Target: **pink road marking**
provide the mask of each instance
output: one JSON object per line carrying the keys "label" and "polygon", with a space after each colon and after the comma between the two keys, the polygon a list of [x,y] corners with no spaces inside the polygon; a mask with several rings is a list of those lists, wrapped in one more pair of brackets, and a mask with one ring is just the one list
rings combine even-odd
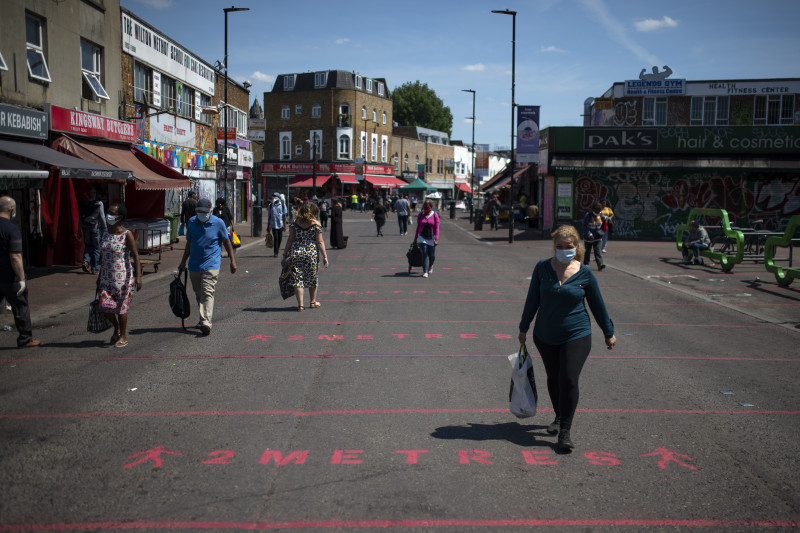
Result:
{"label": "pink road marking", "polygon": [[[447,414],[508,413],[508,407],[500,408],[452,409],[368,409],[307,411],[277,410],[224,411],[220,410],[198,411],[115,412],[59,413],[0,414],[0,420],[5,419],[23,420],[40,419],[110,418],[191,416],[287,416],[304,417],[334,415],[360,415]],[[577,412],[593,414],[619,413],[630,414],[695,415],[800,415],[800,410],[695,410],[600,408],[578,408]],[[539,408],[543,412],[553,412],[548,408]]]}
{"label": "pink road marking", "polygon": [[0,525],[1,532],[47,531],[139,529],[222,529],[255,530],[282,529],[359,528],[420,527],[424,528],[505,527],[641,527],[744,528],[795,528],[800,526],[800,521],[792,520],[730,520],[708,519],[627,519],[506,519],[490,520],[446,519],[366,520],[332,520],[281,522],[225,522],[221,521],[193,522],[184,521],[168,522],[148,522],[144,521],[124,522],[119,521],[49,524],[28,524]]}
{"label": "pink road marking", "polygon": [[[224,354],[202,355],[151,355],[129,356],[45,358],[28,358],[0,359],[0,363],[23,363],[98,361],[174,360],[192,359],[196,360],[209,359],[265,359],[288,358],[317,358],[321,359],[352,358],[437,358],[441,357],[462,358],[506,358],[509,354],[455,353],[413,354],[408,353],[378,354],[353,354],[355,353],[321,355],[317,353],[308,354],[298,353],[273,354],[262,353],[258,354]],[[653,360],[687,360],[710,361],[767,362],[800,362],[799,358],[724,356],[649,355],[602,354],[604,355],[589,355],[591,359]],[[531,357],[540,358],[539,354],[532,352]]]}

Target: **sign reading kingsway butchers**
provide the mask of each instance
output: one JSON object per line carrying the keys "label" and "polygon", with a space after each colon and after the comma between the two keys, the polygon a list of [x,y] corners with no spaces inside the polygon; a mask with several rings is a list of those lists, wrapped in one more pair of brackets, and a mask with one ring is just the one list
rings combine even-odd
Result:
{"label": "sign reading kingsway butchers", "polygon": [[136,123],[126,122],[95,114],[63,108],[55,105],[50,106],[51,130],[81,135],[133,143],[137,142]]}

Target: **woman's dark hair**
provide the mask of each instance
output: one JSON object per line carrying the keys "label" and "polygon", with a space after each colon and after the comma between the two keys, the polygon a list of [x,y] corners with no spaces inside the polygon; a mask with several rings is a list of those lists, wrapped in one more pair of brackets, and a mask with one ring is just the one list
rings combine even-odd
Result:
{"label": "woman's dark hair", "polygon": [[126,207],[122,204],[118,203],[112,203],[109,207],[109,211],[111,209],[110,208],[116,206],[118,215],[120,217],[120,221],[125,220],[127,216],[127,211]]}

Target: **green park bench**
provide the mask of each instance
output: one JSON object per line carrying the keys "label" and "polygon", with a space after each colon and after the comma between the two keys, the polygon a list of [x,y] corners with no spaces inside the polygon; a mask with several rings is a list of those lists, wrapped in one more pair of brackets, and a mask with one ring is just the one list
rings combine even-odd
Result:
{"label": "green park bench", "polygon": [[791,246],[796,231],[800,225],[800,215],[795,215],[791,217],[783,236],[771,236],[767,238],[764,246],[765,266],[767,270],[775,275],[776,280],[780,286],[787,286],[795,279],[800,277],[800,268],[789,267],[785,268],[775,264],[775,252],[777,246]]}
{"label": "green park bench", "polygon": [[[731,228],[726,210],[721,209],[699,208],[694,208],[690,210],[687,222],[679,225],[676,230],[676,243],[678,251],[682,252],[684,234],[688,234],[690,221],[694,220],[699,216],[711,216],[719,218],[721,222],[720,228],[724,235],[724,239],[730,243],[735,243],[735,247],[731,246],[724,246],[720,248],[714,248],[713,243],[709,249],[700,251],[700,254],[720,264],[723,271],[730,272],[735,265],[742,262],[744,254],[744,237],[742,232]],[[729,254],[727,249],[735,250],[735,254]],[[707,230],[711,227],[703,225]]]}

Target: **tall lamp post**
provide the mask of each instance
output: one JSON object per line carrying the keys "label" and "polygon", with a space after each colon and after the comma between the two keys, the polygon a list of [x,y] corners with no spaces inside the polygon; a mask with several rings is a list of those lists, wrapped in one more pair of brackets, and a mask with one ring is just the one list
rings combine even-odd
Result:
{"label": "tall lamp post", "polygon": [[474,196],[474,185],[475,163],[475,101],[476,91],[471,89],[467,90],[462,90],[462,92],[467,92],[472,93],[473,103],[472,114],[471,118],[472,122],[472,160],[471,173],[470,188],[471,190],[470,203],[469,224],[473,224]]}
{"label": "tall lamp post", "polygon": [[517,11],[504,10],[492,10],[492,13],[510,15],[512,16],[512,72],[511,95],[511,150],[510,173],[509,208],[509,243],[514,243],[514,227],[513,204],[514,178],[516,162],[515,161],[514,143],[515,95],[515,22]]}
{"label": "tall lamp post", "polygon": [[315,198],[317,195],[317,178],[316,155],[316,144],[318,137],[318,133],[314,132],[311,140],[307,141],[311,146],[312,177],[313,195]]}
{"label": "tall lamp post", "polygon": [[228,103],[228,12],[247,11],[250,9],[233,7],[223,9],[225,22],[224,35],[224,87],[224,101],[225,105],[223,118],[224,140],[223,164],[224,180],[224,190],[223,194],[227,200],[228,164]]}

